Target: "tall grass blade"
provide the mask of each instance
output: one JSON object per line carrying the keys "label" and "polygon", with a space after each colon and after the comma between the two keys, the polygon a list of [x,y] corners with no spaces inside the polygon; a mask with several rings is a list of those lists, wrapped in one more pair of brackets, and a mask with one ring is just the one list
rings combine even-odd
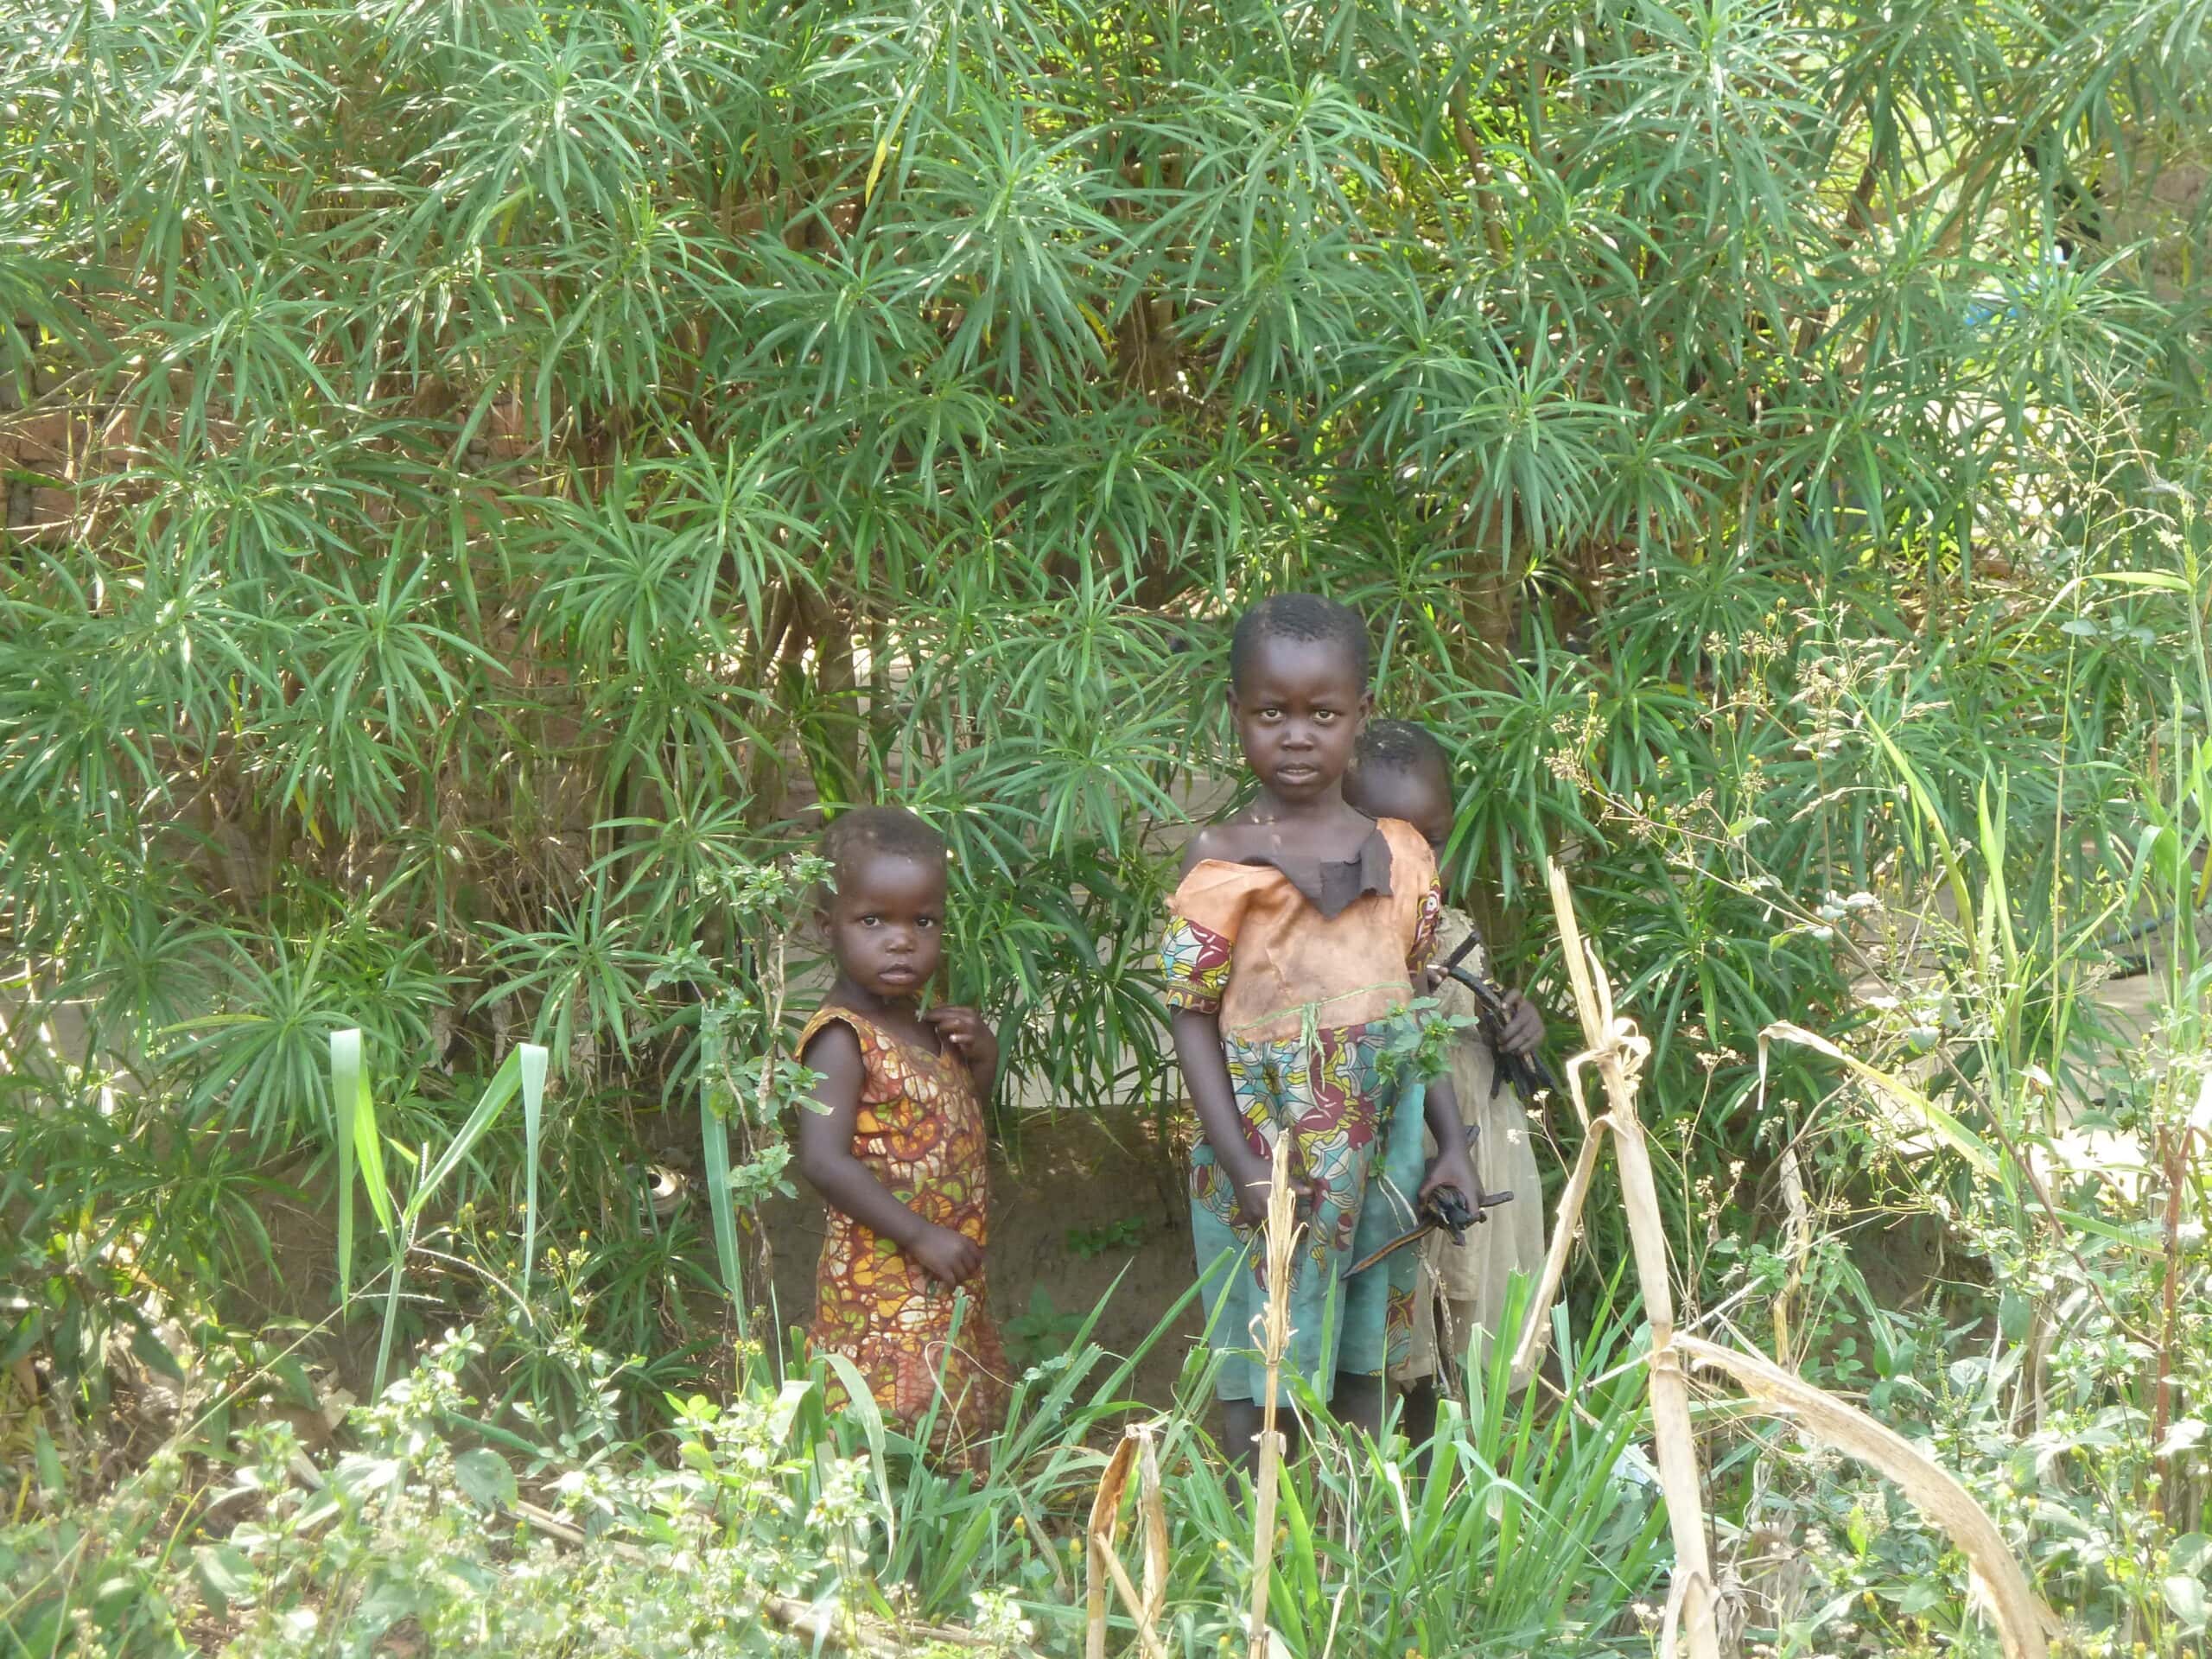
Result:
{"label": "tall grass blade", "polygon": [[1986,1141],[1950,1112],[1905,1082],[1849,1054],[1827,1039],[1789,1022],[1777,1022],[1760,1034],[1762,1048],[1770,1038],[1806,1047],[1844,1065],[1854,1075],[1887,1097],[1911,1111],[1941,1141],[1991,1180],[1999,1179],[1999,1160]]}
{"label": "tall grass blade", "polygon": [[722,1286],[733,1308],[741,1337],[746,1329],[744,1286],[732,1205],[728,1129],[723,1116],[716,1109],[716,1083],[702,1079],[700,1090],[700,1118],[707,1194]]}
{"label": "tall grass blade", "polygon": [[353,1241],[353,1183],[356,1160],[353,1141],[360,1070],[361,1033],[356,1028],[333,1033],[330,1039],[332,1085],[338,1173],[337,1251],[341,1310],[349,1299]]}
{"label": "tall grass blade", "polygon": [[1959,923],[1970,937],[1976,931],[1976,912],[1965,865],[1957,850],[1955,840],[1934,792],[1924,777],[1884,728],[1869,715],[1866,726],[1897,774],[1918,813],[1956,905]]}
{"label": "tall grass blade", "polygon": [[[539,1045],[523,1044],[512,1050],[486,1085],[472,1112],[418,1183],[398,1218],[374,1378],[374,1393],[380,1396],[387,1381],[407,1259],[427,1205],[492,1125],[507,1102],[524,1088],[524,1076],[533,1074],[541,1090],[548,1061],[547,1051]],[[419,1161],[428,1163],[427,1147]]]}
{"label": "tall grass blade", "polygon": [[524,1055],[535,1047],[540,1058],[537,1063],[542,1077],[545,1051],[537,1046],[524,1044],[510,1052],[486,1085],[474,1109],[418,1185],[409,1201],[406,1212],[410,1222],[420,1216],[429,1202],[488,1128],[499,1112],[520,1089]]}
{"label": "tall grass blade", "polygon": [[525,1043],[519,1049],[525,1138],[525,1211],[522,1289],[526,1299],[531,1288],[539,1213],[538,1190],[543,1096],[549,1061],[549,1051],[542,1046]]}
{"label": "tall grass blade", "polygon": [[411,1250],[414,1231],[412,1208],[404,1216],[392,1239],[393,1248],[386,1287],[384,1313],[372,1384],[372,1399],[381,1399],[388,1378],[407,1258]]}
{"label": "tall grass blade", "polygon": [[868,1451],[871,1478],[886,1518],[887,1550],[895,1553],[897,1542],[898,1511],[890,1488],[886,1453],[886,1431],[880,1411],[865,1379],[848,1357],[830,1351],[822,1356],[848,1395],[847,1412],[860,1422]]}
{"label": "tall grass blade", "polygon": [[338,1167],[338,1251],[341,1306],[349,1298],[353,1247],[353,1184],[357,1167],[368,1192],[371,1204],[380,1226],[389,1234],[395,1220],[386,1179],[372,1090],[363,1063],[362,1034],[359,1027],[334,1032],[330,1039],[330,1058]]}

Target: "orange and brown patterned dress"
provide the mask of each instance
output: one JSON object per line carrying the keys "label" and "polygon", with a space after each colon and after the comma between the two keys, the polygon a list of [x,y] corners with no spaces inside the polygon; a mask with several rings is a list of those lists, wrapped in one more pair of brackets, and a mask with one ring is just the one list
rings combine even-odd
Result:
{"label": "orange and brown patterned dress", "polygon": [[[933,1452],[950,1461],[980,1465],[988,1441],[1003,1425],[1008,1392],[1008,1369],[998,1331],[988,1311],[985,1273],[963,1284],[957,1337],[953,1329],[957,1295],[898,1245],[833,1207],[817,1274],[817,1311],[809,1338],[815,1349],[845,1355],[866,1380],[887,1422],[909,1435],[919,1433],[942,1379],[944,1397],[929,1438]],[[842,1022],[861,1045],[864,1074],[852,1151],[894,1198],[928,1221],[958,1230],[981,1247],[987,1247],[987,1157],[982,1102],[966,1064],[954,1053],[933,1053],[901,1041],[849,1009],[825,1007],[803,1029],[800,1049],[829,1024]]]}

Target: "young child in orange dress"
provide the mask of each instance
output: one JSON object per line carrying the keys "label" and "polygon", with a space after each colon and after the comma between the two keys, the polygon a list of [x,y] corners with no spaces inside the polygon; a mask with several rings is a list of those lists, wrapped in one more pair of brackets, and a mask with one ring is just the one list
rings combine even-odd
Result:
{"label": "young child in orange dress", "polygon": [[851,809],[831,823],[822,846],[833,874],[818,916],[840,973],[801,1036],[801,1061],[822,1077],[798,1126],[798,1165],[829,1205],[829,1229],[817,1273],[817,1311],[809,1338],[816,1351],[843,1354],[865,1379],[887,1423],[913,1436],[936,1409],[930,1448],[946,1461],[979,1467],[1006,1412],[1007,1366],[986,1300],[988,1195],[983,1107],[999,1064],[996,1035],[973,1007],[918,1006],[941,963],[947,890],[947,846],[923,821],[900,808]]}

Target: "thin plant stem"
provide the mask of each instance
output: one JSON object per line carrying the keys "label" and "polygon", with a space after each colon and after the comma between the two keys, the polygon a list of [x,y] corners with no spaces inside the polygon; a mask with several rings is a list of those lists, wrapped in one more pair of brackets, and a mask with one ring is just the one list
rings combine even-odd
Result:
{"label": "thin plant stem", "polygon": [[1266,1385],[1258,1452],[1253,1557],[1254,1573],[1248,1637],[1249,1659],[1268,1659],[1270,1644],[1267,1613],[1272,1567],[1280,1471],[1286,1448],[1276,1422],[1281,1363],[1290,1334],[1289,1309],[1292,1255],[1297,1230],[1288,1176],[1292,1137],[1287,1129],[1276,1140],[1271,1166],[1268,1209],[1265,1232],[1268,1301],[1263,1330]]}

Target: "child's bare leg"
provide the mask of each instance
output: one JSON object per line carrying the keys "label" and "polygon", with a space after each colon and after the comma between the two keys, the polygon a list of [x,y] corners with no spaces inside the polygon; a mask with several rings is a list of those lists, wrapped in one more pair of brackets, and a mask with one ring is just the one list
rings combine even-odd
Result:
{"label": "child's bare leg", "polygon": [[1402,1395],[1402,1431],[1416,1451],[1425,1469],[1427,1457],[1427,1448],[1436,1432],[1440,1397],[1434,1376],[1416,1379],[1408,1385]]}
{"label": "child's bare leg", "polygon": [[1338,1371],[1336,1375],[1332,1407],[1339,1421],[1348,1427],[1359,1427],[1373,1438],[1381,1438],[1385,1397],[1385,1381],[1381,1376],[1362,1376]]}
{"label": "child's bare leg", "polygon": [[[1263,1430],[1263,1407],[1260,1402],[1231,1398],[1223,1402],[1225,1439],[1236,1467],[1256,1483],[1258,1469],[1258,1438]],[[1286,1439],[1286,1456],[1297,1446],[1297,1425],[1293,1413],[1287,1408],[1278,1408],[1277,1427]]]}
{"label": "child's bare leg", "polygon": [[1222,1402],[1226,1446],[1236,1465],[1250,1477],[1256,1478],[1256,1438],[1262,1428],[1262,1408],[1257,1402],[1230,1398]]}

